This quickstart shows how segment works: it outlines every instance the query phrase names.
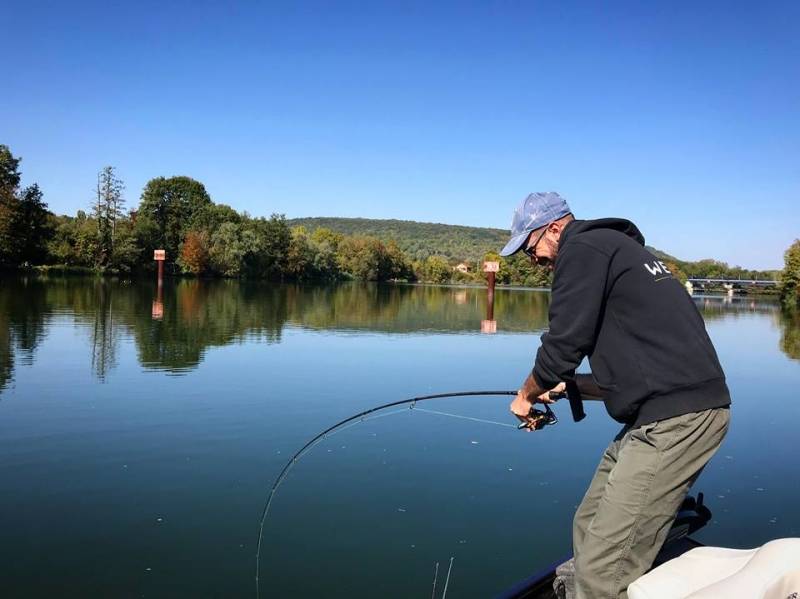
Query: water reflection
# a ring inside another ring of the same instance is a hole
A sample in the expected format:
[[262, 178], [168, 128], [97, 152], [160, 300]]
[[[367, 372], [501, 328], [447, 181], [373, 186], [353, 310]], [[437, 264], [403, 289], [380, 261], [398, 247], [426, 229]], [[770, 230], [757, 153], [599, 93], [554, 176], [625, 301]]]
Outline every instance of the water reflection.
[[781, 312], [780, 304], [777, 300], [765, 299], [759, 299], [751, 297], [733, 297], [727, 296], [697, 296], [693, 298], [699, 310], [706, 320], [731, 316], [754, 314], [777, 314]]
[[780, 347], [781, 351], [791, 358], [796, 360], [800, 360], [800, 310], [796, 310], [791, 312], [782, 313], [780, 319], [781, 325], [781, 332]]
[[[93, 373], [101, 382], [117, 366], [120, 342], [133, 339], [139, 363], [144, 367], [180, 374], [198, 367], [208, 349], [246, 340], [279, 344], [286, 326], [338, 333], [365, 332], [391, 334], [478, 334], [488, 309], [485, 288], [352, 284], [320, 286], [279, 285], [233, 281], [172, 280], [159, 291], [155, 284], [127, 283], [103, 279], [57, 278], [53, 279], [19, 278], [0, 281], [0, 391], [11, 382], [15, 364], [30, 363], [53, 322], [73, 322], [88, 338]], [[756, 299], [700, 296], [694, 298], [705, 319], [739, 317], [750, 314], [771, 315], [782, 329], [780, 349], [792, 359], [800, 359], [800, 316], [782, 313], [777, 302]], [[498, 334], [529, 333], [546, 328], [549, 293], [520, 290], [498, 289], [495, 296], [494, 313]]]
[[5, 282], [0, 289], [0, 391], [12, 380], [14, 364], [18, 361], [22, 364], [29, 364], [33, 362], [35, 351], [46, 335], [46, 317], [48, 313], [47, 304], [43, 291], [43, 285], [35, 281], [22, 280], [12, 287]]
[[779, 302], [773, 299], [759, 299], [744, 297], [714, 296], [701, 297], [693, 298], [703, 316], [707, 320], [744, 317], [751, 315], [770, 315], [781, 332], [779, 347], [782, 352], [791, 359], [800, 360], [800, 310], [788, 311], [782, 308]]

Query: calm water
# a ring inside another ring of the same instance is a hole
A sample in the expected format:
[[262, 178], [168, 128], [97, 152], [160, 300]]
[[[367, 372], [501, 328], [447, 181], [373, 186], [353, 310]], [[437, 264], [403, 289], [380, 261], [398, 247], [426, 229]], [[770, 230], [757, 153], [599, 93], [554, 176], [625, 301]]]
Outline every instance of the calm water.
[[[259, 518], [270, 485], [288, 458], [313, 435], [342, 418], [375, 405], [421, 394], [462, 390], [516, 388], [530, 367], [549, 306], [547, 292], [500, 290], [496, 302], [497, 335], [479, 334], [486, 293], [479, 289], [375, 286], [302, 287], [190, 281], [168, 283], [159, 302], [153, 285], [87, 280], [5, 280], [0, 281], [0, 563], [3, 597], [255, 597], [254, 560]], [[298, 461], [276, 496], [265, 526], [261, 596], [430, 597], [436, 562], [440, 564], [437, 596], [441, 594], [449, 559], [454, 558], [447, 597], [488, 597], [570, 551], [570, 521], [602, 450], [618, 429], [599, 404], [588, 406], [588, 419], [572, 424], [566, 403], [555, 406], [562, 422], [535, 435], [517, 432], [507, 411], [508, 397], [439, 400], [418, 407], [495, 422], [481, 422], [414, 410], [364, 422], [326, 439]], [[733, 424], [726, 442], [698, 483], [714, 513], [714, 522], [698, 536], [707, 543], [747, 548], [779, 536], [800, 536], [797, 428], [800, 417], [800, 322], [783, 317], [774, 303], [698, 298], [734, 394]]]

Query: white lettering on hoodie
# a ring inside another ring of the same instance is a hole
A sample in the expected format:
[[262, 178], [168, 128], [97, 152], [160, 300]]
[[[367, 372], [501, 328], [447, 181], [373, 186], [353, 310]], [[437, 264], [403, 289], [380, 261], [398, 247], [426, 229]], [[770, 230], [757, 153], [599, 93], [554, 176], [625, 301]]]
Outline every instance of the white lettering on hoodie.
[[671, 273], [666, 266], [663, 261], [654, 261], [651, 265], [647, 263], [644, 264], [645, 267], [651, 275], [655, 276], [659, 274], [671, 274]]

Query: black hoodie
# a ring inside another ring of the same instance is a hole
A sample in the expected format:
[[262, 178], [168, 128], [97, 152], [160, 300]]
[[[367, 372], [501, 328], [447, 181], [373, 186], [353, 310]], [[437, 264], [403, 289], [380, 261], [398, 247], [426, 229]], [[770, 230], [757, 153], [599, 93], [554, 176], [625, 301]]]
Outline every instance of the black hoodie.
[[605, 408], [616, 421], [636, 426], [679, 415], [729, 405], [730, 399], [723, 372], [701, 316], [687, 292], [661, 261], [645, 249], [643, 236], [634, 224], [627, 220], [609, 218], [590, 221], [572, 221], [563, 230], [555, 263], [549, 319], [549, 331], [542, 336], [533, 371], [534, 377], [543, 388], [550, 389], [561, 381], [570, 381], [584, 356], [588, 356], [595, 382], [605, 391]]

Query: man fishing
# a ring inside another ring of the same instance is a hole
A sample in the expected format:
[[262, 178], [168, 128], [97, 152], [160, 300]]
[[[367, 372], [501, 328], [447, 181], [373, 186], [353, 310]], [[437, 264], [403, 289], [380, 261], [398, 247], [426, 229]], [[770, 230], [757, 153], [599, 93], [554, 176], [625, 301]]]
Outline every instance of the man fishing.
[[[628, 585], [649, 570], [692, 483], [721, 444], [728, 428], [730, 397], [723, 372], [701, 316], [687, 293], [665, 265], [644, 247], [644, 237], [633, 223], [624, 219], [575, 220], [565, 200], [553, 192], [530, 194], [514, 212], [511, 229], [512, 237], [500, 253], [506, 257], [522, 251], [535, 263], [553, 269], [549, 329], [542, 337], [534, 365], [509, 409], [531, 431], [540, 427], [541, 412], [534, 412], [535, 402], [548, 403], [547, 393], [565, 384], [574, 404], [581, 393], [602, 396], [608, 414], [625, 426], [605, 450], [590, 485], [574, 517], [573, 530], [577, 596], [581, 599], [626, 599]], [[592, 375], [575, 375], [575, 370], [587, 355]]]

